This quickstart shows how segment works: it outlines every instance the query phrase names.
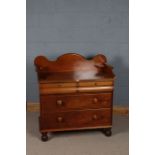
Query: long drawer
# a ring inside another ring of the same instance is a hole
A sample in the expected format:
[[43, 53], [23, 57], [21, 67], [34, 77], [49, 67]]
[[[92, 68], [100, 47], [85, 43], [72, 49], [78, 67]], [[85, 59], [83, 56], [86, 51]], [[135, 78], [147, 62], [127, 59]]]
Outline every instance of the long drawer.
[[62, 94], [73, 93], [77, 93], [82, 92], [80, 93], [87, 92], [101, 92], [112, 91], [113, 89], [113, 82], [111, 81], [105, 81], [91, 82], [93, 81], [88, 82], [80, 81], [82, 82], [77, 82], [55, 83], [40, 83], [39, 87], [40, 89], [40, 94], [44, 95], [49, 94]]
[[40, 104], [41, 114], [42, 114], [54, 112], [67, 111], [72, 110], [89, 109], [106, 108], [110, 108], [112, 103], [112, 93], [98, 93], [100, 94], [95, 94], [71, 95], [44, 95], [40, 96], [40, 98], [41, 106]]
[[111, 111], [111, 109], [102, 109], [98, 110], [91, 110], [77, 111], [65, 112], [48, 114], [40, 117], [40, 130], [43, 131], [49, 131], [47, 130], [57, 131], [66, 130], [81, 129], [86, 128], [84, 129], [91, 128], [100, 128], [113, 125], [112, 124]]

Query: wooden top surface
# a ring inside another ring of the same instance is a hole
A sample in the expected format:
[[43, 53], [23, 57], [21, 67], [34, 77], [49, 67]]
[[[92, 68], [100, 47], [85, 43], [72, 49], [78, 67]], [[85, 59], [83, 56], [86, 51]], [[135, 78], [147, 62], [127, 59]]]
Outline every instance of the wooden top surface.
[[43, 77], [39, 77], [39, 79], [40, 83], [55, 82], [75, 82], [90, 81], [98, 81], [111, 80], [115, 77], [113, 75], [105, 74], [104, 73], [96, 74], [95, 73], [90, 71], [88, 72], [89, 71], [85, 72], [83, 71], [81, 72], [67, 72], [59, 73], [61, 72], [53, 73], [49, 74]]
[[96, 56], [89, 60], [86, 59], [82, 56], [78, 54], [73, 53], [69, 53], [58, 57], [58, 59], [54, 61], [49, 60], [45, 57], [43, 56], [39, 56], [35, 59], [34, 63], [36, 67], [36, 70], [38, 74], [39, 81], [40, 83], [57, 82], [71, 82], [90, 81], [98, 81], [113, 80], [115, 76], [113, 72], [112, 71], [112, 67], [106, 64], [106, 60], [107, 61], [105, 56], [100, 54]]

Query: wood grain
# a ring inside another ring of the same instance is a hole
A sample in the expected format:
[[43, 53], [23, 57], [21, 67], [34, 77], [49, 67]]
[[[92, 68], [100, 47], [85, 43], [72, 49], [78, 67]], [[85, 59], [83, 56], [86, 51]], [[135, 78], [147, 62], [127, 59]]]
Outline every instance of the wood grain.
[[113, 95], [114, 83], [115, 76], [112, 70], [113, 68], [107, 64], [107, 60], [105, 56], [101, 54], [99, 54], [88, 60], [84, 57], [78, 54], [74, 53], [68, 53], [59, 57], [55, 60], [49, 60], [43, 56], [39, 56], [35, 58], [34, 62], [36, 69], [38, 77], [39, 88], [40, 98], [40, 117], [39, 121], [40, 127], [40, 131], [42, 134], [41, 140], [46, 141], [48, 140], [47, 132], [52, 131], [60, 131], [77, 129], [96, 128], [106, 128], [105, 135], [110, 136], [111, 134], [113, 104], [112, 103], [113, 99]]
[[107, 61], [105, 56], [100, 54], [97, 55], [93, 58], [89, 60], [78, 54], [73, 53], [69, 53], [61, 56], [55, 60], [54, 61], [50, 60], [43, 56], [37, 56], [34, 61], [34, 62], [40, 83], [47, 83], [47, 81], [56, 82], [78, 81], [85, 80], [101, 80], [102, 77], [102, 82], [105, 78], [105, 80], [109, 79], [113, 79], [115, 76], [112, 71], [112, 67], [106, 64]]
[[54, 113], [43, 115], [40, 118], [40, 130], [44, 129], [59, 130], [59, 131], [62, 130], [70, 128], [78, 128], [76, 129], [83, 127], [95, 127], [102, 126], [104, 129], [104, 126], [110, 126], [112, 125], [111, 110], [112, 109], [101, 109], [97, 110], [88, 110], [78, 111], [64, 112]]
[[[36, 66], [38, 71], [45, 72], [63, 72], [83, 70], [97, 70], [97, 67], [103, 67], [106, 62], [107, 61], [105, 56], [100, 54], [96, 55], [93, 59], [89, 60], [86, 59], [82, 56], [78, 54], [74, 53], [68, 53], [58, 57], [56, 61], [49, 60], [45, 57], [44, 56], [40, 56], [36, 57], [34, 63]], [[61, 69], [60, 67], [61, 64]]]
[[[114, 106], [113, 109], [113, 114], [120, 115], [125, 115], [123, 116], [129, 115], [129, 108], [126, 106]], [[27, 105], [27, 112], [39, 112], [40, 111], [40, 107], [39, 103], [35, 102], [37, 103], [32, 102], [28, 102]]]
[[92, 109], [107, 108], [111, 108], [112, 100], [112, 94], [110, 93], [101, 93], [97, 94], [86, 94], [80, 95], [82, 94], [70, 95], [41, 95], [40, 98], [41, 103], [44, 103], [42, 104], [41, 105], [41, 115], [43, 115], [47, 113], [55, 112], [68, 111], [78, 110], [87, 109]]
[[85, 93], [90, 92], [104, 92], [111, 91], [113, 90], [113, 86], [99, 86], [97, 87], [54, 87], [44, 88], [40, 88], [40, 93], [41, 95], [48, 94], [63, 94], [74, 93], [78, 93], [83, 92], [81, 93], [87, 92]]

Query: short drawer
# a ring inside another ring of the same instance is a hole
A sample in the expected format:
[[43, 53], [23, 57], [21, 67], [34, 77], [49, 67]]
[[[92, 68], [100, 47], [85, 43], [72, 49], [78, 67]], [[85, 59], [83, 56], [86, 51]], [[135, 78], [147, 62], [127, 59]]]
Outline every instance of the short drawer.
[[102, 109], [98, 110], [90, 110], [78, 111], [64, 112], [58, 113], [54, 113], [47, 115], [41, 116], [40, 119], [40, 129], [41, 131], [50, 130], [52, 129], [54, 131], [68, 130], [84, 128], [98, 128], [112, 125], [112, 122], [111, 109]]
[[89, 109], [106, 108], [110, 108], [112, 103], [112, 93], [104, 93], [100, 94], [91, 94], [73, 95], [42, 95], [40, 98], [41, 106], [41, 113], [49, 113], [59, 111], [77, 110], [84, 109]]

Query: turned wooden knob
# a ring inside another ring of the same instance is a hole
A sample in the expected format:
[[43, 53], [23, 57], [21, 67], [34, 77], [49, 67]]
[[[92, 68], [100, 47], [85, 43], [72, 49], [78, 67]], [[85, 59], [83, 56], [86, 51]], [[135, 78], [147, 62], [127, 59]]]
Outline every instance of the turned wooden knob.
[[43, 67], [39, 67], [39, 70], [43, 70], [44, 68]]
[[103, 101], [104, 105], [105, 104], [109, 103], [107, 101]]
[[61, 106], [63, 104], [62, 100], [57, 100], [57, 105]]
[[94, 103], [97, 103], [99, 101], [97, 100], [99, 99], [95, 98], [93, 99]]
[[98, 120], [96, 119], [98, 118], [96, 114], [94, 114], [93, 117], [94, 120]]
[[64, 121], [63, 120], [63, 119], [60, 115], [58, 118], [57, 116], [57, 121], [60, 122]]

